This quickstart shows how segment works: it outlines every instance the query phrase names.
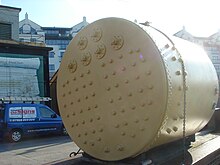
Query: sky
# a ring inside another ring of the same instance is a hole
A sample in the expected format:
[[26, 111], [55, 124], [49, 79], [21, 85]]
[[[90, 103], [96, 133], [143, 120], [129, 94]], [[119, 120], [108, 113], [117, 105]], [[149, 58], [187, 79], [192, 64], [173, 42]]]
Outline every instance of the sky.
[[220, 27], [220, 0], [0, 0], [1, 5], [16, 7], [21, 8], [19, 19], [22, 20], [25, 18], [25, 14], [27, 11], [29, 19], [42, 26], [47, 27], [71, 27], [79, 23], [83, 20], [83, 16], [86, 16], [87, 22], [91, 23], [96, 20], [108, 17], [118, 17], [130, 20], [131, 21], [137, 20], [139, 22], [143, 22], [147, 21], [151, 22], [151, 25], [170, 35], [171, 35], [181, 30], [184, 26], [186, 30], [194, 36], [203, 37], [207, 37], [219, 31]]

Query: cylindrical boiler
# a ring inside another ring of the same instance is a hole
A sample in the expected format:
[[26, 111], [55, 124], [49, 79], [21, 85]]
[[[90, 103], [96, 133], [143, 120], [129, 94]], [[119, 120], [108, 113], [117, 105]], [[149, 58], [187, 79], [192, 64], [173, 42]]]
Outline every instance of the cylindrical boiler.
[[103, 160], [120, 160], [126, 158], [135, 156], [156, 146], [163, 144], [182, 138], [184, 128], [187, 136], [193, 134], [205, 126], [211, 117], [217, 101], [218, 93], [218, 79], [214, 68], [206, 53], [199, 47], [191, 43], [173, 37], [170, 39], [162, 33], [150, 27], [142, 27], [130, 21], [118, 18], [105, 18], [97, 21], [88, 25], [77, 34], [68, 46], [61, 63], [58, 75], [58, 79], [57, 88], [59, 109], [65, 126], [70, 136], [77, 145], [84, 151], [95, 158]]

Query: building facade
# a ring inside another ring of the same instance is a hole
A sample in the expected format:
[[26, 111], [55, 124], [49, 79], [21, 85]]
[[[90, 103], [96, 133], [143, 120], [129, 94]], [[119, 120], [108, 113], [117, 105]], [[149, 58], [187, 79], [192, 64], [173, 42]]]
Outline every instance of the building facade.
[[19, 14], [21, 10], [20, 8], [8, 7], [10, 6], [4, 6], [0, 5], [0, 40], [13, 40], [18, 41], [19, 39], [18, 31], [19, 27], [19, 21], [18, 23], [19, 18]]
[[51, 78], [58, 69], [60, 65], [61, 60], [67, 47], [69, 43], [76, 34], [89, 23], [86, 21], [86, 17], [83, 17], [83, 21], [76, 25], [70, 28], [54, 27], [42, 27], [39, 25], [35, 23], [28, 18], [28, 14], [26, 12], [25, 19], [19, 22], [19, 35], [20, 41], [24, 42], [35, 43], [43, 43], [47, 46], [53, 48], [53, 50], [49, 52], [49, 77]]

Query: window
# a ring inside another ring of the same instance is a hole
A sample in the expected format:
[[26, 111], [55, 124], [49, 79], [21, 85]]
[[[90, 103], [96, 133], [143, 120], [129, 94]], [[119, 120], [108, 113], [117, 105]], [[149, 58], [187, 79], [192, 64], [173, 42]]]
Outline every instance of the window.
[[62, 58], [64, 54], [64, 52], [60, 52], [60, 57]]
[[24, 38], [19, 38], [20, 43], [21, 42], [24, 42]]
[[51, 118], [51, 115], [56, 114], [54, 112], [44, 107], [40, 107], [39, 110], [40, 108], [40, 113], [41, 117], [46, 118]]
[[36, 42], [36, 38], [31, 38], [30, 41], [32, 42]]
[[49, 53], [49, 58], [54, 58], [55, 53], [52, 51], [50, 52]]
[[53, 64], [49, 64], [49, 69], [50, 71], [54, 71], [55, 69], [55, 65]]
[[0, 23], [0, 39], [5, 40], [10, 40], [11, 38], [11, 24]]

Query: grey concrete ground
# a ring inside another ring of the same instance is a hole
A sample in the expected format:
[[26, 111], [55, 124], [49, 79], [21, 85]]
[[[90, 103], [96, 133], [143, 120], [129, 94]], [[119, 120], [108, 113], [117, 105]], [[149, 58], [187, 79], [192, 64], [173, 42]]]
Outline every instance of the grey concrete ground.
[[78, 151], [78, 147], [72, 141], [68, 136], [55, 136], [51, 137], [38, 137], [35, 139], [26, 139], [22, 141], [17, 143], [1, 142], [0, 143], [0, 165], [30, 165], [53, 164], [53, 162], [55, 162], [69, 159], [69, 154], [74, 151]]

